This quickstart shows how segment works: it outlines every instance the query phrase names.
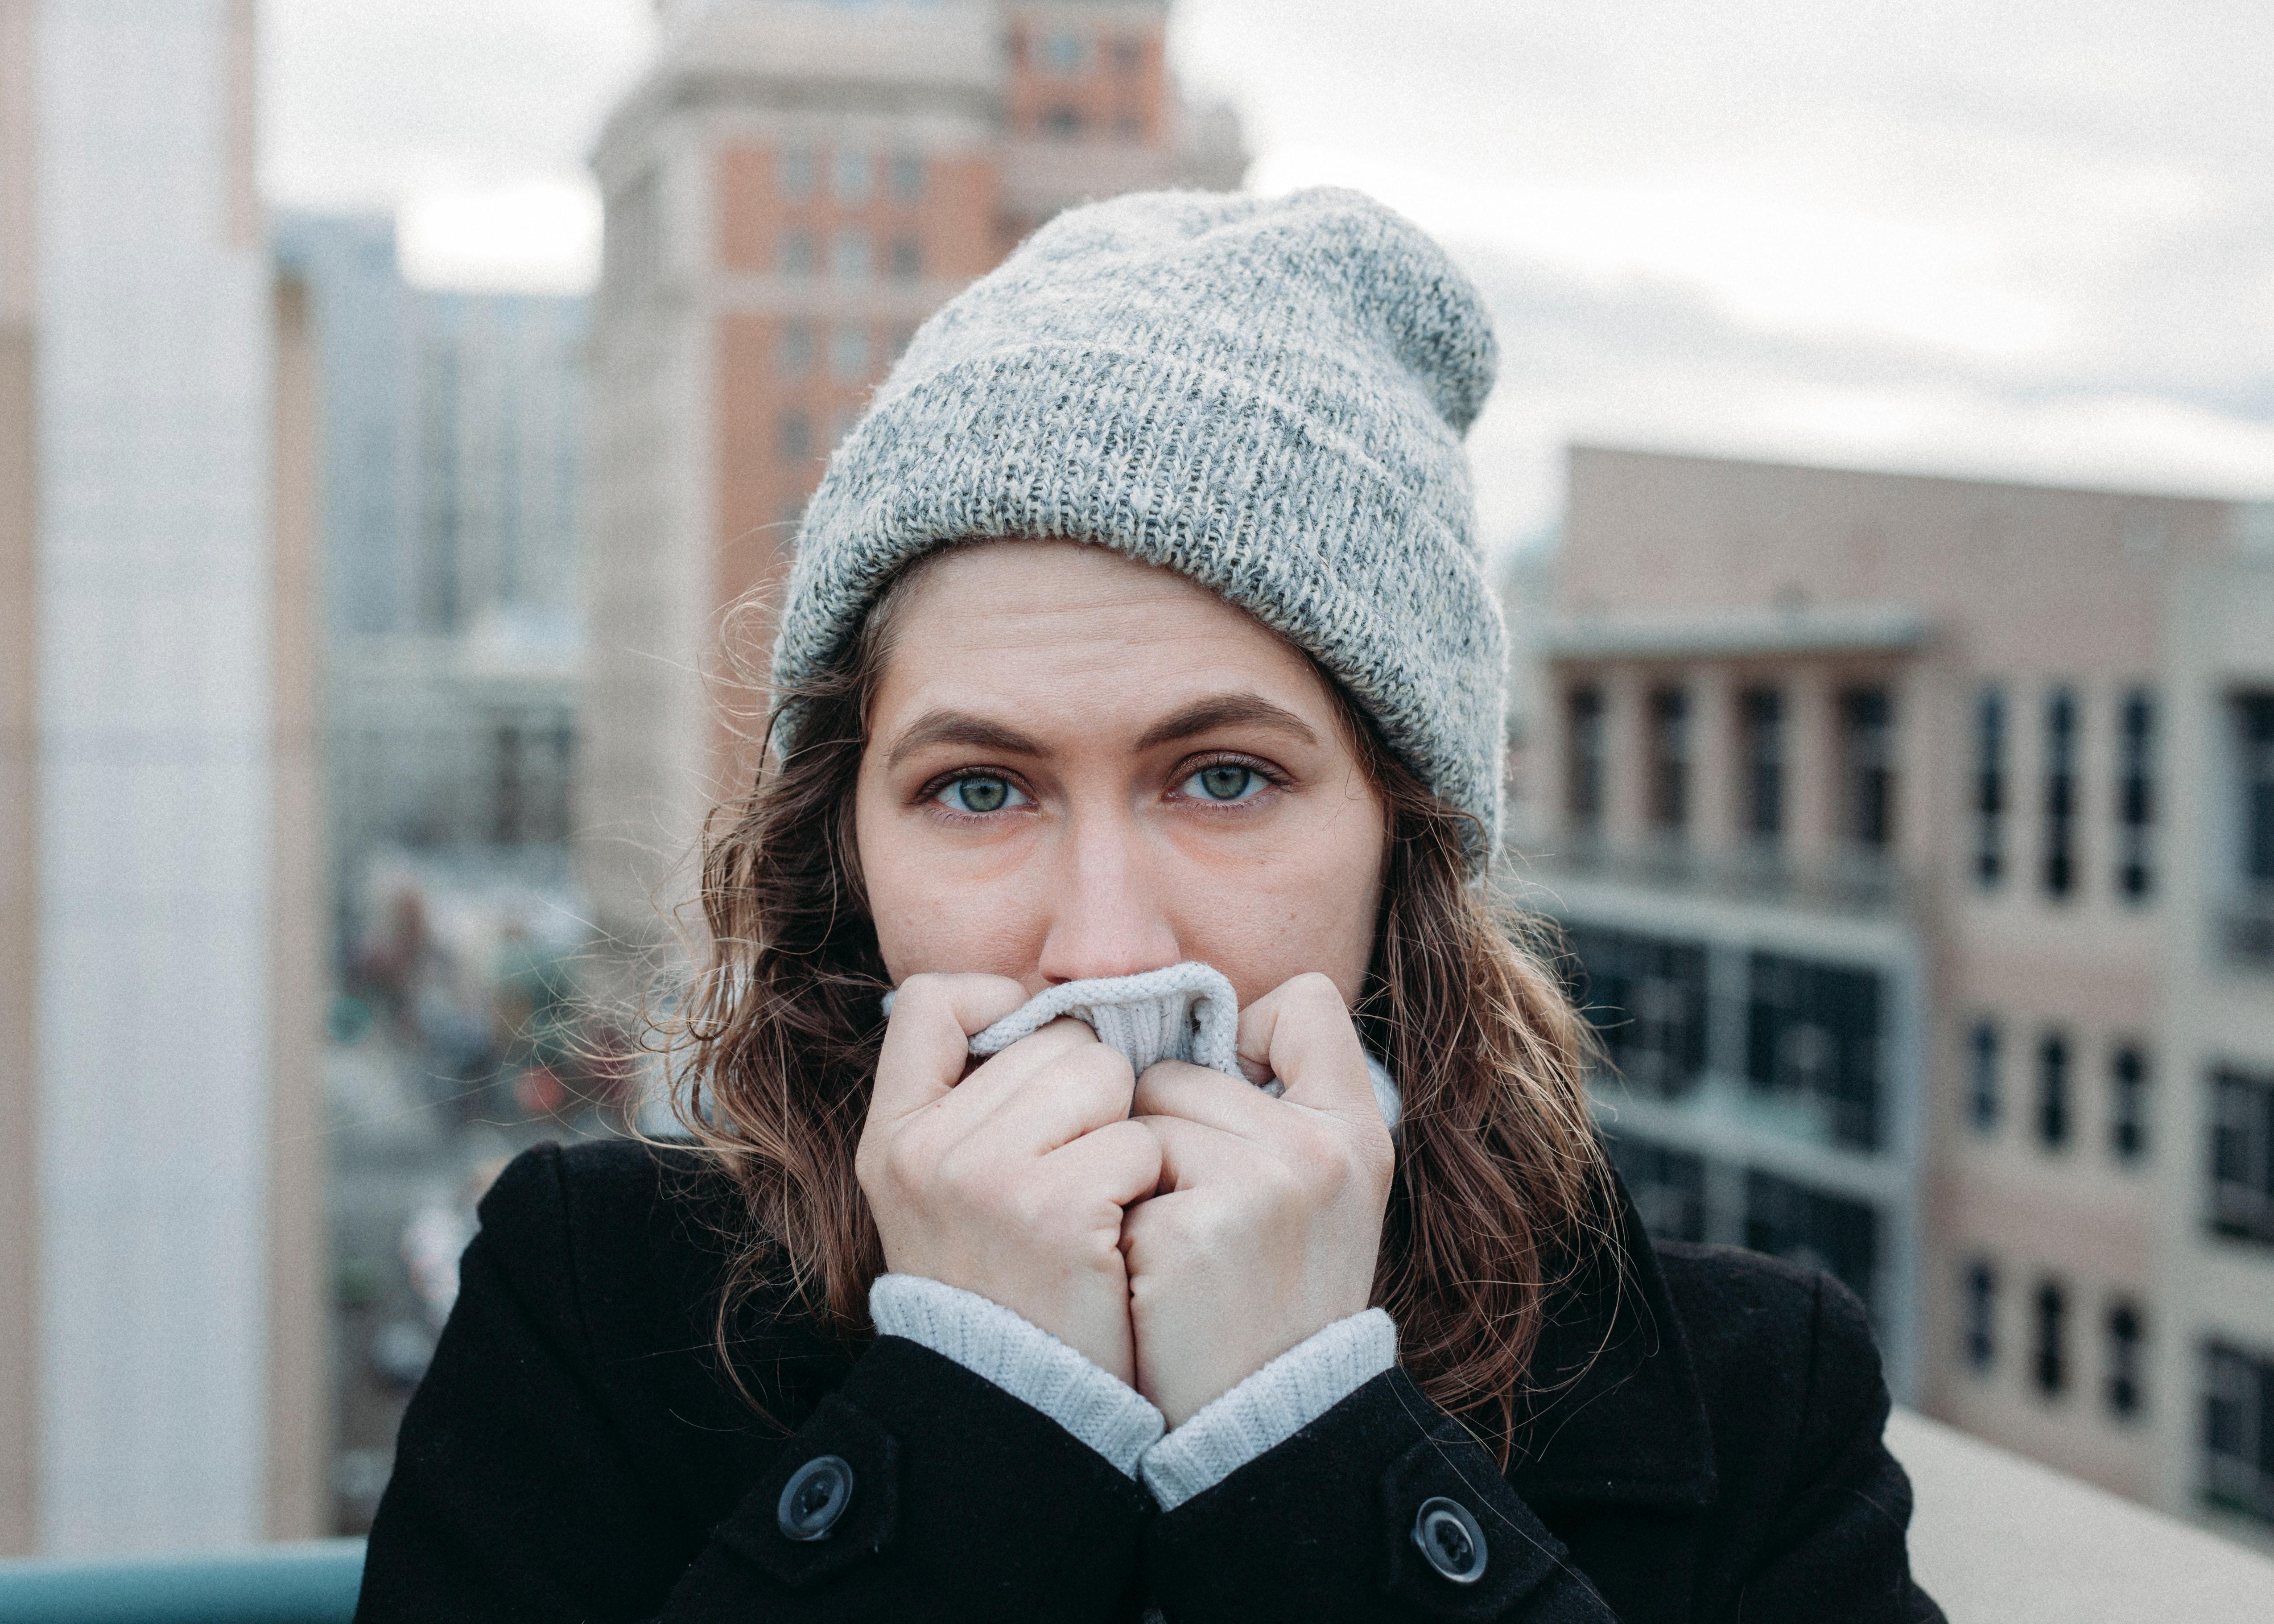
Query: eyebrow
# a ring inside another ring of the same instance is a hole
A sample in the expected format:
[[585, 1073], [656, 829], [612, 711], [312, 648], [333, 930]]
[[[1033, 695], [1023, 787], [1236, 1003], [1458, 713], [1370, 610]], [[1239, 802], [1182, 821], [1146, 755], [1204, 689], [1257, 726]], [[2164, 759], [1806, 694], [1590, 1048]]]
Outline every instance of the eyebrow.
[[886, 756], [887, 767], [895, 767], [917, 750], [938, 744], [960, 744], [1005, 754], [1034, 756], [1044, 754], [1043, 746], [1016, 730], [964, 712], [937, 709], [922, 716], [896, 741]]
[[1263, 726], [1291, 734], [1313, 746], [1319, 742], [1314, 731], [1292, 712], [1254, 694], [1217, 695], [1194, 702], [1158, 722], [1137, 740], [1135, 748], [1142, 750], [1199, 735], [1224, 726]]
[[[1134, 742], [1136, 750], [1149, 749], [1231, 726], [1263, 726], [1284, 732], [1315, 746], [1317, 734], [1292, 712], [1254, 694], [1216, 695], [1192, 703], [1152, 726]], [[937, 709], [923, 715], [895, 741], [886, 756], [887, 767], [896, 767], [913, 753], [935, 745], [957, 744], [1010, 755], [1037, 756], [1047, 754], [1042, 743], [1014, 729], [966, 712]]]

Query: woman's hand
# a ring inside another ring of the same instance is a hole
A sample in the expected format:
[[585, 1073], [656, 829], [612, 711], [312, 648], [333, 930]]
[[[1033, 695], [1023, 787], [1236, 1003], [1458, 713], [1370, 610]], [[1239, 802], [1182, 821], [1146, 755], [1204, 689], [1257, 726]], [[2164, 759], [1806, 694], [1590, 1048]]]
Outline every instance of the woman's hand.
[[1126, 1383], [1135, 1379], [1126, 1272], [1120, 1247], [1124, 1205], [1151, 1194], [1161, 1180], [1161, 1147], [1153, 1132], [1128, 1118], [1134, 1081], [1127, 1061], [1078, 1021], [1060, 1019], [964, 1074], [969, 1037], [1024, 1003], [1024, 989], [1007, 978], [970, 974], [911, 975], [897, 992], [855, 1168], [877, 1225], [888, 1268], [971, 1290], [1022, 1315]]
[[1205, 1068], [1167, 1061], [1148, 1068], [1134, 1092], [1139, 1121], [1158, 1139], [1163, 1154], [1157, 1193], [1129, 1209], [1121, 1227], [1121, 1250], [1127, 1261], [1137, 1386], [1174, 1427], [1255, 1370], [1331, 1323], [1369, 1306], [1394, 1156], [1353, 1023], [1332, 980], [1314, 973], [1291, 979], [1241, 1012], [1238, 1048], [1243, 1065], [1276, 1075], [1285, 1086], [1279, 1098]]

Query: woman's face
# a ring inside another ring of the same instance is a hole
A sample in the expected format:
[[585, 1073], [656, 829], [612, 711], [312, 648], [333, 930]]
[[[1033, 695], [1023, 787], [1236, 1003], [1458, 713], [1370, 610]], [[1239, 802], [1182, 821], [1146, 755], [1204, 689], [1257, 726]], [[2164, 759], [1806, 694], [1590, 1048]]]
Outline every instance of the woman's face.
[[1178, 575], [1131, 562], [1104, 549], [1058, 541], [959, 545], [927, 566], [900, 602], [872, 709], [855, 799], [858, 848], [883, 958], [894, 983], [922, 972], [988, 973], [1020, 980], [1031, 994], [1065, 981], [1138, 973], [1193, 959], [1226, 974], [1244, 1006], [1301, 972], [1325, 973], [1354, 1004], [1368, 968], [1386, 847], [1386, 812], [1344, 735], [1335, 702], [1307, 658], [1240, 611]]

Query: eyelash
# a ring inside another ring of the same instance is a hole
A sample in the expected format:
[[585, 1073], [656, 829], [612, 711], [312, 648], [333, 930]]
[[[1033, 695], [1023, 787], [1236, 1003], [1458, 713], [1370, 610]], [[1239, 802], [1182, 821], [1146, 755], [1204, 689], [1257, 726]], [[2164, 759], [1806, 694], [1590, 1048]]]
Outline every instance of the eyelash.
[[[1006, 808], [992, 813], [973, 813], [947, 806], [940, 799], [955, 783], [987, 778], [1008, 785], [1032, 803], [1039, 798], [1017, 774], [1001, 769], [966, 767], [938, 775], [925, 784], [916, 796], [917, 804], [929, 806], [938, 815], [958, 823], [976, 823], [1021, 808]], [[1236, 755], [1217, 755], [1181, 763], [1172, 783], [1178, 787], [1196, 776], [1215, 767], [1239, 766], [1253, 772], [1269, 786], [1284, 789], [1291, 782], [1284, 772], [1256, 758]], [[1262, 798], [1260, 792], [1232, 801], [1216, 801], [1203, 796], [1178, 796], [1189, 803], [1227, 812], [1249, 807]]]

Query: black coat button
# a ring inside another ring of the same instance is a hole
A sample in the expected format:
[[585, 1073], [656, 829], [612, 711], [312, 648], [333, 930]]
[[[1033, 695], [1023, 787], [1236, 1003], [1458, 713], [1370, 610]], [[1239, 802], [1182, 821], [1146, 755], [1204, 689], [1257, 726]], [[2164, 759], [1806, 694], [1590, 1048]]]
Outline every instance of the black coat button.
[[782, 1535], [794, 1541], [809, 1542], [825, 1538], [842, 1517], [852, 1499], [855, 1479], [850, 1464], [839, 1455], [823, 1455], [807, 1462], [790, 1477], [778, 1502], [778, 1525]]
[[1411, 1536], [1432, 1569], [1449, 1582], [1465, 1585], [1478, 1582], [1486, 1571], [1488, 1553], [1481, 1528], [1471, 1512], [1457, 1501], [1442, 1497], [1426, 1500], [1419, 1507]]

